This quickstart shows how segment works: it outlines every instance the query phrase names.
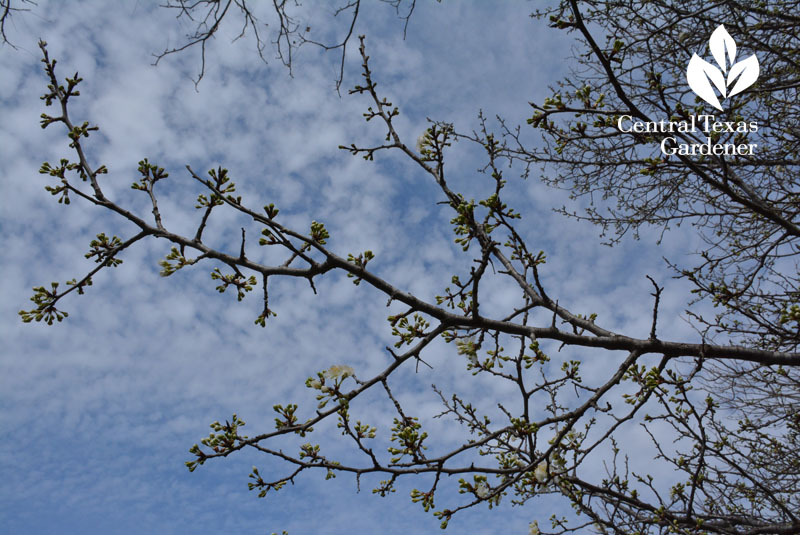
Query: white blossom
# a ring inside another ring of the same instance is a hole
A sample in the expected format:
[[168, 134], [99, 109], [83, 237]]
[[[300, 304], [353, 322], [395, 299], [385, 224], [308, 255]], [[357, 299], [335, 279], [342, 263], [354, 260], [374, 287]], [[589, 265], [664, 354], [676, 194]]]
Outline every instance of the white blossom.
[[418, 138], [416, 144], [417, 151], [421, 153], [424, 149], [430, 143], [428, 130], [424, 131]]
[[540, 535], [540, 529], [539, 531], [538, 521], [534, 520], [529, 525], [529, 535]]
[[508, 457], [509, 464], [512, 466], [515, 466], [519, 468], [523, 468], [527, 465], [526, 464], [523, 460], [519, 458], [517, 454], [513, 454]]
[[320, 381], [318, 380], [311, 380], [309, 383], [309, 387], [313, 388], [314, 389], [320, 389], [321, 387], [322, 386]]
[[479, 348], [476, 344], [474, 338], [470, 337], [462, 340], [457, 340], [456, 345], [458, 353], [461, 354], [466, 355], [470, 363], [474, 366], [478, 366], [478, 361], [477, 352]]
[[[550, 455], [550, 465], [560, 469], [564, 468], [566, 463], [565, 463], [564, 459], [559, 456], [554, 450]], [[552, 467], [551, 470], [552, 472]]]
[[567, 434], [566, 439], [567, 437], [567, 444], [571, 447], [576, 447], [579, 445], [578, 440], [582, 438], [582, 434], [578, 433], [577, 434], [574, 430], [570, 430]]
[[333, 365], [327, 370], [322, 374], [329, 379], [334, 379], [340, 377], [343, 379], [347, 377], [354, 376], [354, 371], [352, 367], [345, 365]]
[[548, 475], [548, 468], [546, 460], [539, 463], [534, 472], [534, 476], [541, 484], [547, 479]]
[[489, 495], [489, 489], [485, 481], [480, 481], [476, 486], [476, 493], [479, 498], [484, 499]]

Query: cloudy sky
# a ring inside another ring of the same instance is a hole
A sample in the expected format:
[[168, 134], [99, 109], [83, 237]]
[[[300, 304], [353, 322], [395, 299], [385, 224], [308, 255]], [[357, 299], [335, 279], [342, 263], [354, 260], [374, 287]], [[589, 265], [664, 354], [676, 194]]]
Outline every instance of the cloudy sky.
[[[334, 364], [349, 364], [362, 378], [381, 371], [390, 360], [384, 348], [391, 340], [384, 297], [337, 274], [318, 281], [318, 295], [296, 280], [274, 280], [271, 301], [278, 314], [264, 330], [252, 324], [261, 306], [255, 294], [239, 304], [233, 295], [216, 293], [207, 263], [162, 279], [157, 263], [169, 250], [169, 243], [152, 239], [125, 252], [123, 266], [99, 274], [84, 296], [67, 299], [68, 320], [52, 327], [21, 323], [16, 311], [28, 307], [32, 287], [83, 276], [94, 264], [83, 256], [96, 233], [129, 237], [135, 229], [127, 222], [81, 202], [61, 206], [44, 189], [48, 178], [37, 173], [42, 162], [71, 156], [63, 129], [39, 127], [45, 81], [36, 40], [43, 37], [62, 77], [78, 71], [84, 80], [71, 110], [74, 120], [101, 126], [86, 144], [91, 162], [111, 169], [104, 181], [107, 195], [145, 217], [149, 212], [144, 197], [131, 189], [138, 161], [146, 157], [172, 173], [159, 192], [165, 226], [174, 231], [191, 235], [200, 217], [193, 205], [200, 190], [184, 170], [187, 164], [200, 173], [218, 165], [228, 168], [246, 202], [256, 207], [273, 202], [288, 225], [305, 230], [312, 220], [323, 221], [332, 233], [331, 248], [340, 254], [372, 249], [378, 272], [396, 286], [432, 299], [469, 260], [453, 243], [448, 214], [433, 183], [401, 158], [387, 154], [370, 163], [336, 149], [339, 144], [379, 143], [384, 132], [361, 116], [369, 102], [334, 90], [338, 57], [309, 47], [299, 51], [291, 78], [268, 44], [262, 63], [249, 36], [232, 43], [240, 28], [233, 19], [208, 47], [205, 77], [196, 89], [192, 79], [201, 67], [197, 49], [169, 56], [153, 67], [153, 54], [180, 43], [193, 26], [152, 2], [62, 2], [41, 0], [27, 13], [16, 14], [6, 30], [14, 46], [0, 47], [0, 291], [0, 419], [6, 438], [0, 442], [0, 522], [9, 533], [50, 534], [202, 533], [219, 529], [262, 533], [438, 533], [438, 521], [408, 499], [409, 482], [390, 498], [374, 497], [366, 480], [359, 494], [351, 476], [325, 482], [323, 473], [307, 473], [293, 485], [261, 501], [247, 490], [247, 473], [256, 464], [263, 474], [282, 467], [248, 452], [187, 472], [188, 448], [208, 433], [208, 423], [239, 413], [253, 433], [271, 429], [274, 403], [314, 407], [313, 393], [303, 386], [306, 378]], [[532, 100], [541, 101], [560, 77], [567, 76], [572, 38], [528, 16], [536, 5], [522, 2], [421, 2], [417, 6], [404, 41], [402, 22], [389, 4], [367, 1], [355, 32], [364, 33], [378, 86], [402, 111], [397, 125], [409, 146], [427, 126], [426, 118], [450, 121], [461, 131], [476, 129], [478, 112], [524, 126]], [[596, 312], [606, 325], [643, 338], [649, 331], [650, 290], [647, 273], [666, 286], [662, 331], [694, 340], [681, 315], [689, 294], [664, 267], [662, 255], [680, 261], [693, 245], [687, 236], [669, 235], [659, 248], [650, 234], [612, 249], [599, 244], [598, 230], [554, 215], [550, 209], [568, 202], [564, 193], [547, 189], [533, 177], [524, 182], [510, 174], [513, 196], [532, 249], [547, 252], [546, 283], [575, 312]], [[408, 365], [395, 378], [398, 395], [424, 419], [442, 410], [430, 385], [493, 403], [509, 393], [506, 386], [470, 376], [454, 348], [438, 344], [428, 357], [433, 370]], [[458, 533], [525, 533], [529, 521], [565, 511], [565, 504], [546, 497], [522, 507], [474, 508], [454, 518], [449, 529]], [[464, 142], [452, 148], [449, 171], [453, 187], [474, 196], [490, 191], [475, 149]], [[209, 225], [208, 242], [236, 253], [241, 223], [234, 214], [220, 210]], [[298, 16], [322, 33], [330, 31], [332, 7], [327, 2], [308, 2]], [[431, 434], [447, 444], [466, 437], [457, 425], [429, 419]], [[517, 295], [500, 286], [487, 296], [486, 309], [501, 313]], [[380, 407], [365, 403], [358, 414], [388, 433], [389, 420]], [[343, 90], [360, 81], [356, 46], [348, 51]], [[451, 487], [436, 506], [459, 503]], [[336, 428], [327, 429], [331, 451], [338, 451]], [[587, 366], [608, 366], [588, 359]]]

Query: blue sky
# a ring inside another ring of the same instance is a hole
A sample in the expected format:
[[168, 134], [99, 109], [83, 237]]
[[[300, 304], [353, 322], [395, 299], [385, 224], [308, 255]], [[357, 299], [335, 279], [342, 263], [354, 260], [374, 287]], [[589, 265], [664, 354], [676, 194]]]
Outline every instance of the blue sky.
[[[143, 197], [130, 189], [139, 160], [146, 157], [170, 171], [159, 200], [167, 228], [190, 234], [199, 217], [193, 206], [199, 190], [183, 168], [187, 164], [200, 173], [219, 165], [228, 168], [246, 201], [257, 207], [274, 201], [287, 224], [306, 229], [311, 220], [324, 221], [332, 234], [331, 247], [341, 254], [369, 249], [377, 254], [376, 271], [395, 285], [431, 299], [468, 260], [452, 242], [449, 218], [433, 183], [401, 159], [387, 155], [370, 164], [336, 149], [339, 144], [379, 142], [384, 132], [361, 117], [367, 100], [334, 92], [337, 58], [307, 47], [298, 54], [292, 79], [267, 47], [268, 66], [258, 60], [251, 38], [230, 43], [239, 28], [228, 24], [208, 50], [206, 75], [196, 91], [192, 79], [200, 65], [196, 50], [168, 57], [153, 68], [152, 54], [177, 43], [190, 28], [153, 2], [39, 2], [30, 13], [15, 16], [9, 36], [19, 49], [0, 48], [0, 273], [0, 422], [7, 436], [0, 444], [0, 521], [7, 533], [40, 534], [203, 533], [219, 529], [265, 533], [439, 533], [438, 521], [408, 500], [409, 483], [385, 500], [372, 495], [368, 479], [357, 494], [354, 478], [311, 473], [263, 501], [247, 491], [247, 474], [253, 464], [263, 472], [281, 467], [248, 452], [187, 472], [188, 448], [208, 433], [208, 423], [239, 413], [253, 433], [272, 428], [272, 404], [295, 402], [313, 408], [313, 393], [303, 386], [306, 378], [334, 364], [349, 364], [364, 378], [387, 365], [385, 346], [391, 339], [384, 297], [337, 274], [320, 280], [316, 297], [305, 283], [282, 279], [272, 284], [272, 302], [279, 315], [264, 329], [252, 325], [261, 305], [255, 295], [243, 301], [215, 292], [209, 263], [161, 279], [157, 262], [170, 250], [167, 243], [153, 239], [128, 251], [120, 268], [103, 272], [84, 296], [66, 301], [69, 320], [52, 327], [21, 324], [16, 311], [29, 307], [30, 287], [82, 276], [93, 264], [82, 257], [96, 233], [131, 236], [131, 224], [77, 201], [65, 208], [43, 190], [48, 181], [37, 173], [41, 163], [69, 155], [63, 130], [38, 128], [45, 82], [36, 41], [45, 38], [61, 77], [78, 71], [85, 81], [70, 113], [101, 127], [88, 143], [91, 161], [111, 169], [104, 186], [112, 197], [142, 214], [149, 213]], [[364, 33], [378, 85], [401, 110], [398, 129], [410, 145], [427, 126], [426, 117], [450, 121], [462, 132], [476, 128], [478, 110], [523, 126], [532, 100], [541, 101], [566, 69], [572, 38], [528, 17], [534, 3], [420, 2], [403, 41], [402, 25], [388, 5], [367, 2], [356, 33]], [[666, 286], [660, 331], [695, 340], [681, 314], [689, 292], [665, 270], [661, 256], [682, 260], [693, 244], [690, 236], [670, 234], [657, 249], [652, 234], [612, 249], [600, 245], [597, 229], [558, 217], [550, 210], [567, 202], [565, 193], [551, 190], [536, 181], [512, 178], [511, 190], [532, 247], [547, 252], [546, 283], [577, 312], [597, 312], [606, 325], [643, 338], [649, 330], [649, 273]], [[439, 344], [428, 356], [434, 370], [405, 368], [395, 377], [397, 393], [427, 421], [431, 434], [447, 445], [465, 436], [455, 423], [429, 419], [442, 410], [429, 384], [487, 401], [487, 410], [510, 393], [506, 387], [470, 375], [453, 348]], [[544, 525], [552, 512], [566, 513], [566, 503], [545, 496], [522, 507], [474, 508], [454, 518], [448, 530], [459, 533], [525, 533], [531, 519]], [[474, 148], [462, 142], [452, 148], [450, 182], [469, 196], [488, 192]], [[220, 210], [208, 231], [208, 241], [228, 251], [238, 247], [240, 220]], [[487, 295], [486, 310], [507, 311], [511, 290], [500, 285]], [[387, 432], [387, 408], [365, 402], [361, 413]], [[349, 51], [343, 90], [360, 81], [356, 46]], [[309, 4], [311, 15], [323, 25], [330, 9], [325, 3]], [[333, 427], [325, 437], [332, 451], [347, 455]], [[437, 505], [457, 499], [454, 480]], [[608, 364], [586, 358], [589, 374]], [[628, 436], [634, 449], [644, 439], [632, 428]]]

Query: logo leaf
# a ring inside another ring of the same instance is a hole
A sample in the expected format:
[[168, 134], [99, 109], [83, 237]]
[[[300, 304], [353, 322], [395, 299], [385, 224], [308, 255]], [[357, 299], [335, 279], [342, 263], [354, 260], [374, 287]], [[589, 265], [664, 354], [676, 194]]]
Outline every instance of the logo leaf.
[[736, 43], [726, 30], [722, 24], [715, 29], [710, 38], [710, 48], [712, 54], [724, 74], [727, 69], [726, 64], [725, 51], [727, 48], [728, 56], [728, 63], [733, 65], [736, 55]]
[[724, 99], [726, 92], [726, 84], [724, 75], [718, 68], [702, 59], [694, 53], [687, 68], [687, 80], [690, 87], [697, 95], [705, 101], [721, 111], [723, 110], [714, 90], [711, 85], [710, 80], [717, 88]]
[[727, 78], [727, 84], [729, 87], [738, 76], [739, 78], [732, 90], [728, 93], [728, 97], [735, 95], [743, 91], [753, 84], [758, 78], [760, 71], [760, 67], [756, 56], [754, 54], [749, 57], [737, 63], [732, 66]]
[[753, 84], [757, 79], [760, 73], [760, 67], [755, 54], [737, 63], [735, 61], [737, 49], [736, 44], [723, 25], [719, 25], [713, 32], [709, 40], [709, 48], [720, 69], [702, 59], [694, 53], [688, 65], [686, 75], [689, 86], [699, 97], [719, 110], [724, 112], [714, 87], [718, 92], [722, 100], [742, 92]]

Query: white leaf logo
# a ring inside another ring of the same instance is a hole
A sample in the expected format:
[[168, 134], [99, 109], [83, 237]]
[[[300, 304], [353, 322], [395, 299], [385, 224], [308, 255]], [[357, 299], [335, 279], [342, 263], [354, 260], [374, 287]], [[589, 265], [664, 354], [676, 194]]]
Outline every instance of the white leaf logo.
[[725, 51], [727, 48], [728, 56], [728, 60], [731, 65], [733, 64], [736, 56], [736, 45], [734, 40], [721, 24], [712, 34], [709, 41], [710, 49], [713, 56], [717, 63], [721, 68], [723, 73], [726, 72], [726, 62]]
[[759, 75], [759, 64], [755, 54], [735, 64], [736, 54], [736, 43], [726, 30], [721, 24], [712, 34], [709, 41], [710, 50], [719, 68], [701, 58], [697, 54], [693, 54], [687, 69], [687, 80], [690, 87], [699, 97], [719, 110], [724, 111], [714, 87], [723, 99], [741, 93], [755, 82]]
[[753, 84], [758, 78], [760, 71], [757, 58], [754, 54], [747, 58], [733, 65], [728, 75], [728, 86], [739, 77], [732, 90], [728, 93], [728, 97], [738, 94]]
[[687, 73], [687, 80], [691, 89], [701, 98], [721, 111], [723, 109], [713, 89], [709, 80], [711, 80], [724, 98], [726, 91], [725, 77], [721, 71], [713, 65], [700, 58], [697, 54], [693, 54], [688, 66]]

